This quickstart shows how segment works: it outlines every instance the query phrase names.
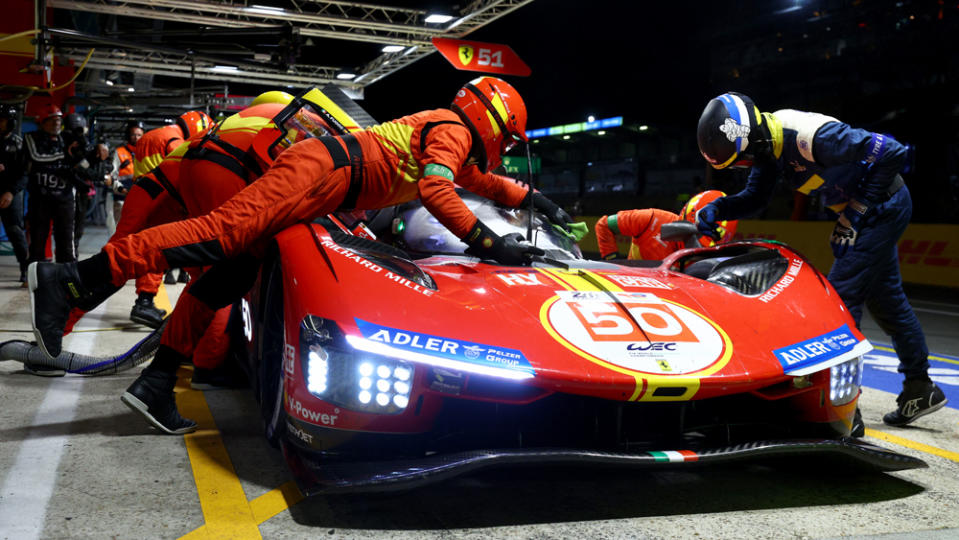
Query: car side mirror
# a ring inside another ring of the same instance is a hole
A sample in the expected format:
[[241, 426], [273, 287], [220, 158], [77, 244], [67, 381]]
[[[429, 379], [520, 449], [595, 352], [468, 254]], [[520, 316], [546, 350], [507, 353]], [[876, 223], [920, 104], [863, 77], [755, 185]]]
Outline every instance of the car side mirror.
[[661, 226], [660, 237], [663, 241], [679, 241], [684, 242], [686, 248], [690, 248], [701, 247], [698, 240], [699, 233], [695, 224], [688, 221], [683, 220], [664, 224]]

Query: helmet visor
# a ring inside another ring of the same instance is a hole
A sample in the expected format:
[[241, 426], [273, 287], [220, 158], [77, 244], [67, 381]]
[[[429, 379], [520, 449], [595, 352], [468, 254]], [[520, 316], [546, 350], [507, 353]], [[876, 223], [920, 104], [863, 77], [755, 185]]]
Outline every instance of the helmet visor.
[[270, 156], [274, 159], [281, 153], [292, 145], [305, 139], [333, 135], [332, 131], [311, 103], [302, 103], [300, 107], [286, 114], [280, 113], [284, 118], [276, 118], [275, 122], [281, 135], [270, 147]]

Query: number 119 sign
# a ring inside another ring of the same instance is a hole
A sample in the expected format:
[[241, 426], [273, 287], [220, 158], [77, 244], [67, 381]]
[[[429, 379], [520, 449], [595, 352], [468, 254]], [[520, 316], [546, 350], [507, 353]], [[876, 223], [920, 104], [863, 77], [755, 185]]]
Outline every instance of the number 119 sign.
[[434, 37], [432, 41], [437, 50], [457, 69], [462, 70], [522, 76], [527, 76], [531, 73], [530, 69], [508, 45]]

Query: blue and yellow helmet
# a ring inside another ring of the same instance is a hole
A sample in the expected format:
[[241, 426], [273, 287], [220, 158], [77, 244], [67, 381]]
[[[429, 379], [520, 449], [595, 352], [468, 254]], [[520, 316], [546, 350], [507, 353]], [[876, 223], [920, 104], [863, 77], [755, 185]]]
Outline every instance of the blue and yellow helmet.
[[753, 158], [764, 141], [768, 138], [761, 113], [749, 97], [735, 92], [728, 92], [709, 101], [700, 118], [697, 130], [697, 141], [701, 153], [711, 166], [717, 169], [724, 169], [728, 167], [748, 167], [752, 165]]

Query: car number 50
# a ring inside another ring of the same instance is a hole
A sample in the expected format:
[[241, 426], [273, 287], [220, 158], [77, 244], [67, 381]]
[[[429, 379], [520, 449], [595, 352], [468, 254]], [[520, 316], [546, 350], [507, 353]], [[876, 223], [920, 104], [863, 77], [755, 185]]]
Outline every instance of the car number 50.
[[641, 330], [636, 327], [627, 315], [620, 310], [618, 306], [610, 302], [588, 302], [584, 303], [572, 303], [573, 310], [593, 339], [597, 341], [627, 341], [646, 340], [644, 332], [652, 338], [675, 338], [688, 333], [688, 328], [671, 313], [662, 308], [636, 304], [625, 304], [630, 314], [640, 326]]

